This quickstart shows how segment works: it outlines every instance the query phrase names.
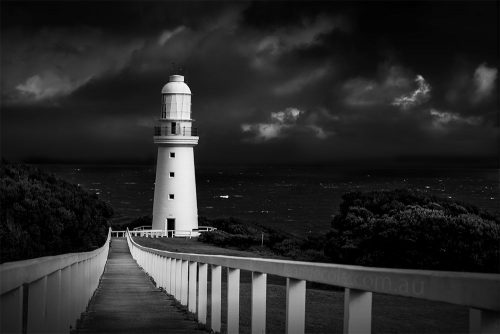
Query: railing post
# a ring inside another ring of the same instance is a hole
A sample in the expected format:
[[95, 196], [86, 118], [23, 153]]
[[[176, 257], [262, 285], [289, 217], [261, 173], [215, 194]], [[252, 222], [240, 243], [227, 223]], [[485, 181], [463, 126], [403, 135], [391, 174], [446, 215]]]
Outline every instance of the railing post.
[[481, 327], [481, 310], [477, 309], [470, 308], [469, 311], [469, 333], [473, 333], [475, 334], [480, 333]]
[[287, 278], [286, 295], [286, 334], [297, 334], [304, 333], [305, 329], [305, 310], [306, 288], [306, 281], [289, 278]]
[[28, 310], [27, 332], [30, 333], [38, 331], [45, 331], [46, 302], [47, 280], [47, 276], [45, 276], [40, 279], [34, 282], [29, 284], [28, 306]]
[[369, 292], [360, 290], [345, 288], [344, 301], [344, 334], [359, 333], [371, 333], [371, 324], [372, 302], [372, 292]]
[[62, 320], [61, 313], [62, 296], [61, 293], [62, 287], [61, 282], [62, 270], [58, 270], [47, 277], [47, 291], [46, 306], [47, 314], [46, 321], [47, 325], [46, 328], [48, 332], [54, 333], [59, 332], [59, 324]]
[[476, 309], [469, 309], [469, 333], [479, 333], [483, 334], [490, 333], [500, 333], [500, 312]]
[[166, 283], [165, 288], [167, 292], [167, 293], [171, 294], [171, 264], [172, 260], [171, 258], [167, 258], [166, 261]]
[[92, 272], [91, 270], [92, 276], [92, 294], [97, 289], [100, 276], [99, 269], [100, 258], [102, 254], [99, 254], [99, 255], [95, 257], [91, 263]]
[[256, 272], [252, 272], [252, 280], [251, 303], [251, 334], [260, 334], [265, 333], [266, 325], [266, 290], [267, 274], [263, 273]]
[[196, 298], [197, 290], [196, 286], [197, 278], [197, 262], [189, 262], [189, 275], [188, 296], [188, 310], [193, 313], [197, 312], [196, 311]]
[[189, 283], [188, 276], [188, 261], [186, 260], [182, 260], [181, 281], [181, 304], [185, 306], [187, 306], [188, 302], [188, 281]]
[[62, 269], [61, 276], [61, 295], [62, 299], [61, 306], [61, 322], [59, 328], [59, 332], [68, 333], [71, 322], [72, 308], [71, 298], [73, 293], [71, 281], [72, 277], [72, 265]]
[[2, 295], [1, 301], [1, 305], [0, 309], [1, 315], [0, 328], [2, 333], [21, 333], [23, 329], [23, 317], [22, 319], [23, 311], [23, 287], [22, 285]]
[[176, 265], [177, 263], [175, 258], [172, 258], [171, 261], [171, 266], [170, 285], [170, 294], [174, 296], [175, 298], [176, 288], [176, 274], [177, 270], [176, 269]]
[[150, 264], [148, 272], [148, 275], [152, 277], [155, 282], [155, 286], [156, 285], [155, 272], [155, 261], [156, 255], [152, 253], [149, 253], [151, 260], [150, 259]]
[[85, 295], [84, 310], [87, 307], [91, 297], [91, 275], [90, 268], [91, 270], [90, 263], [91, 259], [87, 259], [84, 263], [85, 273]]
[[[79, 278], [79, 282], [77, 287], [77, 291], [79, 296], [79, 300], [77, 312], [76, 316], [76, 320], [78, 320], [80, 316], [80, 315], [84, 308], [86, 295], [85, 286], [85, 261], [80, 261], [78, 265]], [[75, 325], [76, 327], [76, 323], [75, 321]]]
[[175, 283], [175, 297], [179, 302], [181, 299], [181, 279], [182, 281], [181, 261], [180, 259], [176, 259], [176, 264]]
[[157, 287], [160, 287], [160, 275], [161, 271], [160, 262], [160, 256], [156, 254], [155, 255], [155, 263], [154, 267], [155, 275], [156, 276], [155, 280]]
[[207, 304], [207, 271], [208, 265], [204, 263], [199, 263], [199, 271], [198, 276], [199, 274], [198, 289], [198, 321], [202, 324], [206, 324]]
[[156, 264], [156, 274], [157, 278], [156, 283], [157, 281], [157, 286], [160, 287], [162, 286], [162, 280], [161, 282], [162, 276], [162, 257], [159, 255], [157, 255], [156, 258], [157, 259]]
[[227, 268], [227, 334], [237, 334], [239, 331], [239, 306], [240, 284], [240, 269]]
[[84, 261], [80, 261], [77, 265], [77, 269], [78, 277], [77, 283], [75, 287], [75, 289], [77, 296], [77, 306], [75, 316], [74, 315], [75, 321], [75, 327], [76, 329], [76, 324], [79, 317], [82, 311], [82, 309], [84, 302], [85, 295], [84, 284]]
[[221, 332], [221, 266], [216, 265], [212, 265], [211, 268], [211, 327], [214, 332]]
[[154, 280], [154, 276], [155, 260], [155, 255], [153, 253], [149, 253], [148, 251], [149, 257], [149, 266], [148, 273]]
[[153, 254], [153, 262], [152, 271], [152, 275], [154, 279], [156, 286], [159, 287], [158, 270], [158, 256], [157, 254]]
[[71, 288], [71, 296], [69, 302], [69, 303], [71, 310], [69, 317], [70, 325], [70, 327], [74, 328], [76, 323], [76, 316], [78, 308], [78, 292], [77, 288], [79, 279], [78, 267], [78, 263], [77, 262], [71, 265], [71, 282], [70, 280]]
[[152, 254], [148, 252], [144, 252], [146, 253], [148, 258], [147, 267], [147, 273], [149, 274], [151, 273], [151, 269], [153, 265], [152, 266], [153, 258], [153, 254]]
[[165, 275], [166, 265], [166, 258], [162, 256], [160, 256], [160, 262], [159, 266], [160, 270], [160, 285], [164, 290], [165, 288], [165, 279], [166, 273]]

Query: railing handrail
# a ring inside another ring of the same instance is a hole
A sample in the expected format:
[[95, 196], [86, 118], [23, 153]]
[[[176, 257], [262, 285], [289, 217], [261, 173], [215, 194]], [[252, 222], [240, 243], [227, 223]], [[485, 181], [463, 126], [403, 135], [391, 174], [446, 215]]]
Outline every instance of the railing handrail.
[[334, 264], [260, 258], [254, 258], [220, 255], [210, 255], [190, 253], [182, 253], [159, 250], [139, 245], [132, 239], [127, 230], [127, 236], [135, 247], [153, 254], [175, 258], [181, 260], [197, 262], [237, 269], [258, 272], [301, 280], [320, 283], [347, 288], [386, 294], [424, 299], [489, 310], [500, 311], [500, 274], [438, 271], [405, 269], [381, 268]]
[[96, 256], [105, 250], [110, 241], [111, 235], [111, 229], [109, 227], [107, 239], [103, 246], [92, 251], [87, 252], [69, 253], [52, 256], [48, 256], [25, 260], [9, 262], [4, 263], [0, 265], [0, 277], [2, 278], [0, 281], [0, 295], [12, 290], [26, 283], [30, 283], [51, 274], [56, 271], [67, 267], [75, 263], [92, 258]]

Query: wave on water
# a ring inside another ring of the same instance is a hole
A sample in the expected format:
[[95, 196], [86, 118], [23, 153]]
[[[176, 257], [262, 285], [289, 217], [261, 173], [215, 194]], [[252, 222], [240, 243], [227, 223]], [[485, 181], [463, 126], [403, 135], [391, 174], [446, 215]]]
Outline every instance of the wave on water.
[[330, 184], [322, 183], [320, 181], [320, 186], [324, 189], [335, 189], [340, 188], [334, 184]]

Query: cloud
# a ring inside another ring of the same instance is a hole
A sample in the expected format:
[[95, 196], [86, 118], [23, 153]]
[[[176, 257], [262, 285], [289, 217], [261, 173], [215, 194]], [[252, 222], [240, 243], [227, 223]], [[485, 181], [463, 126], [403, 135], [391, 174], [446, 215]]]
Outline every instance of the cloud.
[[327, 75], [329, 67], [325, 66], [309, 72], [305, 74], [302, 73], [294, 78], [283, 83], [275, 87], [273, 91], [275, 95], [286, 95], [298, 92], [306, 86], [319, 80]]
[[72, 81], [66, 76], [60, 76], [50, 71], [46, 71], [44, 72], [27, 78], [25, 82], [16, 86], [16, 90], [29, 99], [41, 100], [62, 95], [66, 95], [70, 93], [87, 81], [86, 79], [79, 82]]
[[283, 111], [275, 112], [271, 112], [270, 119], [271, 117], [271, 123], [243, 124], [242, 123], [241, 128], [243, 132], [248, 132], [253, 133], [255, 137], [252, 140], [256, 142], [260, 142], [265, 141], [276, 138], [279, 138], [283, 136], [283, 130], [294, 127], [299, 116], [304, 112], [296, 108], [288, 108]]
[[478, 102], [482, 100], [491, 95], [492, 92], [495, 86], [495, 82], [497, 75], [498, 69], [494, 68], [487, 67], [485, 63], [483, 63], [476, 68], [473, 79], [475, 87], [475, 93], [473, 98], [474, 102]]
[[429, 111], [432, 120], [432, 124], [434, 128], [440, 130], [444, 130], [447, 126], [454, 125], [465, 125], [476, 126], [482, 123], [482, 118], [477, 116], [472, 116], [466, 117], [454, 112], [442, 111], [432, 108]]
[[332, 132], [328, 132], [326, 131], [322, 128], [316, 125], [307, 125], [307, 128], [311, 129], [315, 134], [315, 136], [319, 139], [325, 139], [334, 133]]
[[90, 79], [122, 70], [128, 63], [133, 53], [143, 46], [144, 38], [116, 36], [90, 27], [76, 27], [64, 29], [59, 27], [47, 27], [34, 32], [18, 29], [8, 31], [2, 38], [3, 44], [10, 46], [2, 49], [2, 92], [4, 103], [11, 104], [30, 103], [63, 96], [71, 93]]
[[274, 61], [280, 56], [295, 49], [309, 47], [319, 43], [322, 35], [327, 34], [335, 30], [341, 30], [345, 31], [349, 30], [346, 20], [340, 17], [334, 17], [323, 15], [318, 15], [313, 19], [305, 20], [300, 24], [275, 29], [272, 33], [265, 36], [259, 36], [254, 43], [250, 45], [253, 57], [251, 60], [252, 66], [259, 69], [266, 69], [268, 65]]
[[173, 37], [178, 34], [185, 30], [185, 26], [179, 26], [173, 30], [166, 30], [163, 32], [162, 33], [158, 39], [158, 45], [163, 46]]
[[254, 136], [246, 141], [257, 143], [261, 143], [274, 139], [286, 138], [293, 130], [302, 131], [306, 131], [309, 133], [313, 133], [318, 139], [324, 139], [333, 133], [326, 131], [318, 125], [312, 124], [306, 124], [298, 123], [299, 119], [306, 112], [299, 109], [291, 107], [281, 111], [275, 112], [271, 112], [270, 117], [270, 122], [266, 123], [242, 124], [241, 127], [242, 132], [251, 134]]
[[344, 104], [353, 107], [372, 107], [380, 105], [388, 105], [398, 96], [406, 92], [410, 89], [411, 83], [410, 77], [406, 70], [399, 66], [382, 66], [378, 79], [354, 78], [347, 81], [343, 84], [342, 89], [344, 96]]
[[404, 110], [406, 110], [423, 103], [429, 100], [430, 96], [431, 87], [421, 75], [416, 75], [415, 81], [417, 84], [418, 88], [411, 93], [412, 94], [403, 95], [395, 99], [392, 103], [392, 105], [397, 106]]

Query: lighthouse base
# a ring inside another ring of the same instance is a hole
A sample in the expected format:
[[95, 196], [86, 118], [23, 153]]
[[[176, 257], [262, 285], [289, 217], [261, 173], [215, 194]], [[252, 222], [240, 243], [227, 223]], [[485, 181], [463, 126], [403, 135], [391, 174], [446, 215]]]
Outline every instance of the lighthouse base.
[[196, 190], [193, 146], [175, 146], [159, 145], [158, 151], [153, 210], [153, 217], [152, 230], [176, 230], [175, 235], [180, 235], [198, 228], [198, 220]]

